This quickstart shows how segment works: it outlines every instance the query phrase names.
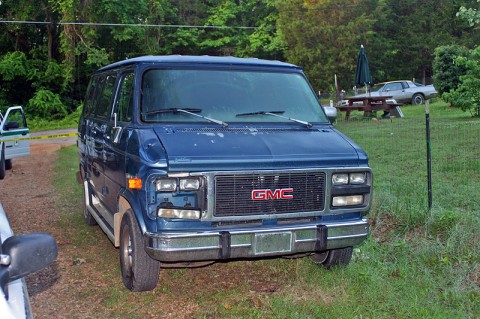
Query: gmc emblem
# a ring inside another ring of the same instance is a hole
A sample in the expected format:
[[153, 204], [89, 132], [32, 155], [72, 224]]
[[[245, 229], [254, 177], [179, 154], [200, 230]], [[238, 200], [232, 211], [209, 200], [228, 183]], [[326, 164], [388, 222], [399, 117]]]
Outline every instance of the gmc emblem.
[[293, 188], [284, 188], [282, 189], [277, 189], [273, 190], [269, 189], [258, 189], [252, 190], [251, 195], [251, 199], [254, 200], [265, 200], [286, 199], [293, 199]]

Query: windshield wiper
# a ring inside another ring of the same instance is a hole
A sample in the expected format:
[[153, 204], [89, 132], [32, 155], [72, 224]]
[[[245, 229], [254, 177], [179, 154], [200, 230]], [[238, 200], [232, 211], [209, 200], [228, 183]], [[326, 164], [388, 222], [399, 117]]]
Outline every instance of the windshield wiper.
[[164, 109], [161, 109], [150, 111], [143, 114], [148, 115], [163, 113], [175, 113], [179, 112], [188, 114], [197, 117], [201, 118], [214, 123], [222, 125], [223, 127], [227, 127], [228, 125], [227, 123], [222, 121], [207, 117], [202, 115], [197, 114], [195, 113], [199, 113], [203, 110], [196, 108], [168, 108]]
[[163, 109], [159, 109], [143, 113], [145, 115], [150, 115], [162, 113], [166, 113], [179, 112], [179, 110], [181, 110], [194, 113], [198, 113], [202, 111], [201, 109], [195, 108], [185, 108], [181, 109], [177, 108], [167, 108]]
[[270, 113], [273, 114], [282, 114], [286, 112], [284, 111], [268, 111], [270, 112], [262, 111], [257, 111], [259, 112], [243, 113], [236, 114], [237, 117], [243, 116], [247, 116], [262, 115]]
[[289, 120], [298, 123], [302, 124], [307, 126], [307, 128], [311, 128], [313, 125], [309, 122], [296, 119], [280, 115], [278, 114], [282, 114], [286, 112], [284, 111], [273, 111], [269, 112], [265, 111], [257, 111], [259, 112], [244, 113], [236, 114], [236, 116], [244, 116], [263, 115], [269, 115]]

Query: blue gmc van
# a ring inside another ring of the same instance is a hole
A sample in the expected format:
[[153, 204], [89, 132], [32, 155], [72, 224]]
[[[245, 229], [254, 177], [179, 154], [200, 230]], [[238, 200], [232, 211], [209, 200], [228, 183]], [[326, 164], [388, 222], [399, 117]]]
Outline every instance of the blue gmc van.
[[122, 61], [102, 68], [93, 75], [88, 88], [78, 131], [79, 180], [83, 185], [84, 216], [87, 224], [100, 226], [120, 252], [121, 273], [125, 286], [132, 291], [151, 290], [157, 285], [160, 267], [201, 265], [212, 261], [283, 256], [309, 256], [315, 263], [327, 267], [349, 263], [354, 246], [363, 242], [369, 234], [369, 224], [365, 216], [371, 204], [372, 174], [366, 153], [352, 141], [332, 126], [300, 66], [274, 61], [225, 57], [192, 56], [147, 56]]

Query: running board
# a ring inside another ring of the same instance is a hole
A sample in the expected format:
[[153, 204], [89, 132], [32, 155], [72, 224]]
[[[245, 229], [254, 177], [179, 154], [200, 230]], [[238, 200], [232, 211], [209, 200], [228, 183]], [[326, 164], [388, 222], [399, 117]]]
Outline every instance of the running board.
[[[115, 244], [115, 239], [113, 231], [109, 226], [103, 217], [99, 214], [98, 210], [103, 210], [104, 214], [108, 212], [100, 205], [102, 204], [98, 204], [94, 206], [96, 207], [87, 206], [88, 211], [90, 212], [97, 222], [100, 227], [106, 234], [109, 239], [112, 243], [113, 244]], [[96, 202], [97, 200], [93, 194], [92, 195], [93, 201]]]

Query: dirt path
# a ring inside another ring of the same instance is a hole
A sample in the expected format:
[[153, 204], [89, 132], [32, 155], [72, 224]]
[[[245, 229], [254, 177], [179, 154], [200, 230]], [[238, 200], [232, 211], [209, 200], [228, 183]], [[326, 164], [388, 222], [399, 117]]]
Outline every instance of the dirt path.
[[32, 141], [31, 150], [31, 156], [13, 160], [13, 170], [8, 170], [5, 178], [0, 184], [0, 200], [7, 214], [15, 234], [34, 232], [48, 232], [56, 238], [59, 248], [59, 256], [56, 263], [26, 278], [34, 314], [36, 318], [62, 318], [58, 315], [63, 306], [57, 297], [65, 289], [61, 274], [61, 270], [65, 262], [65, 254], [61, 249], [63, 242], [63, 235], [57, 224], [59, 217], [54, 208], [55, 202], [54, 190], [51, 182], [54, 171], [53, 165], [56, 159], [56, 151], [63, 146], [72, 144], [72, 140], [60, 139], [52, 140]]
[[[197, 269], [184, 269], [162, 270], [158, 286], [154, 291], [141, 293], [131, 293], [123, 287], [118, 267], [118, 252], [98, 227], [77, 226], [70, 220], [65, 221], [56, 209], [58, 199], [53, 188], [54, 164], [57, 157], [56, 151], [63, 146], [74, 144], [76, 139], [32, 140], [31, 156], [14, 160], [12, 170], [8, 170], [6, 178], [0, 182], [0, 200], [10, 220], [12, 228], [16, 234], [31, 232], [48, 232], [56, 238], [59, 249], [59, 256], [54, 264], [26, 278], [35, 318], [160, 318], [165, 319], [176, 318], [221, 318], [225, 310], [236, 307], [248, 311], [264, 311], [265, 301], [273, 294], [289, 290], [293, 271], [264, 262], [246, 262], [220, 263]], [[63, 210], [81, 217], [81, 198], [67, 203], [62, 203]]]

